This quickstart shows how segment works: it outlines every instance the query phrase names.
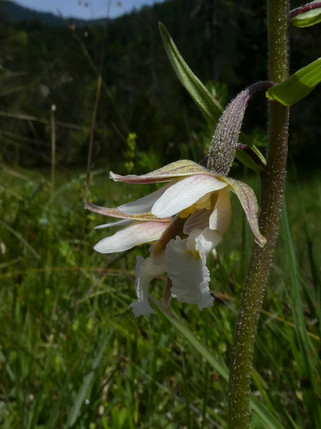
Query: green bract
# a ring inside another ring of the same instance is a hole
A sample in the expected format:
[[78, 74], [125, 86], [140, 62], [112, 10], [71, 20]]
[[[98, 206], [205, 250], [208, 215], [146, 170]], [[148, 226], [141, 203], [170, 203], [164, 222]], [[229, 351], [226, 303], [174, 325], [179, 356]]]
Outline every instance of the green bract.
[[285, 106], [291, 106], [307, 96], [315, 87], [315, 86], [321, 82], [321, 58], [318, 59], [298, 71], [292, 75], [285, 81], [270, 88], [266, 93], [267, 98], [277, 101]]

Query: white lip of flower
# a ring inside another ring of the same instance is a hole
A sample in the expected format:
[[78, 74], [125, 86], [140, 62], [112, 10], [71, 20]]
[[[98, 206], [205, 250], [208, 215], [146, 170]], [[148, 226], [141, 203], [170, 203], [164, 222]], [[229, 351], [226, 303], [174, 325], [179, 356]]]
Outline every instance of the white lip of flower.
[[158, 190], [142, 198], [115, 208], [105, 208], [96, 206], [86, 201], [85, 208], [103, 215], [123, 219], [114, 223], [102, 225], [97, 228], [130, 224], [111, 236], [103, 239], [96, 244], [94, 250], [104, 254], [124, 251], [144, 243], [155, 243], [147, 260], [138, 255], [135, 272], [135, 284], [137, 299], [131, 306], [135, 316], [148, 315], [153, 312], [148, 300], [148, 290], [150, 281], [166, 271], [171, 282], [171, 296], [182, 302], [197, 304], [200, 309], [214, 305], [209, 286], [210, 276], [206, 264], [206, 257], [218, 244], [229, 227], [232, 214], [228, 190], [233, 191], [237, 196], [245, 213], [256, 243], [262, 247], [266, 241], [259, 231], [257, 216], [258, 207], [254, 191], [246, 184], [224, 176], [219, 176], [190, 160], [181, 160], [144, 175], [138, 176], [133, 175], [121, 176], [110, 172], [112, 180], [133, 184], [169, 182]]

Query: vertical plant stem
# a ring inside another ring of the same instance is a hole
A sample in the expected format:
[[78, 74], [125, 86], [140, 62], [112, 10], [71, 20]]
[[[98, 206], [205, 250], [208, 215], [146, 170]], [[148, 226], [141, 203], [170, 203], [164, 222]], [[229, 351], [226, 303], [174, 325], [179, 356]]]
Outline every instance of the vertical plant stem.
[[[250, 412], [249, 405], [251, 373], [257, 327], [266, 285], [269, 274], [280, 222], [281, 211], [285, 186], [289, 113], [287, 108], [276, 102], [270, 102], [269, 111], [269, 146], [266, 169], [262, 175], [262, 183], [260, 225], [261, 233], [267, 238], [267, 244], [262, 249], [258, 245], [254, 247], [249, 270], [241, 300], [240, 307], [232, 349], [229, 384], [229, 429], [248, 429], [250, 425]], [[269, 79], [277, 83], [286, 79], [288, 72], [288, 41], [287, 37], [288, 19], [288, 0], [267, 0], [268, 20]]]
[[90, 186], [91, 164], [92, 166], [92, 156], [94, 139], [94, 135], [96, 124], [96, 122], [98, 107], [99, 102], [101, 93], [102, 77], [101, 75], [98, 76], [97, 85], [96, 96], [94, 106], [92, 118], [92, 122], [90, 132], [87, 161], [87, 175], [86, 180], [85, 195], [87, 198], [87, 194]]
[[[55, 187], [55, 178], [56, 156], [56, 133], [55, 114], [56, 106], [52, 104], [51, 109], [51, 207], [52, 205]], [[52, 212], [52, 206], [51, 208], [51, 214]]]
[[[52, 240], [53, 232], [53, 211], [54, 207], [53, 204], [54, 200], [55, 184], [56, 157], [56, 123], [55, 116], [56, 106], [53, 104], [51, 107], [51, 115], [50, 119], [51, 131], [51, 175], [50, 198], [50, 203], [49, 207], [50, 211], [49, 216], [48, 239], [49, 243], [51, 244]], [[47, 260], [47, 264], [49, 268], [51, 265], [51, 245], [49, 245], [48, 247]], [[47, 274], [47, 280], [49, 277], [49, 270]]]

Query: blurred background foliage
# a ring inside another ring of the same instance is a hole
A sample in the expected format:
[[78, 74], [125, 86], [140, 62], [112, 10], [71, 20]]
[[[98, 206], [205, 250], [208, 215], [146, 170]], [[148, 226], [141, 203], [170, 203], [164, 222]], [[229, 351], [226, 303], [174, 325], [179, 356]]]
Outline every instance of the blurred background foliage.
[[[255, 81], [266, 79], [267, 71], [266, 59], [265, 3], [248, 0], [240, 2], [213, 0], [168, 0], [112, 20], [82, 21], [67, 21], [49, 14], [33, 13], [10, 2], [2, 2], [0, 29], [1, 46], [0, 57], [0, 94], [1, 98], [0, 127], [1, 156], [4, 160], [25, 166], [44, 166], [50, 159], [50, 120], [51, 104], [56, 105], [57, 155], [59, 164], [77, 166], [85, 164], [97, 89], [97, 76], [101, 74], [103, 82], [99, 97], [95, 127], [93, 160], [95, 166], [118, 165], [122, 169], [129, 133], [136, 133], [137, 158], [157, 156], [160, 163], [184, 157], [203, 158], [213, 131], [206, 128], [203, 119], [174, 75], [163, 48], [158, 30], [158, 21], [164, 22], [185, 59], [197, 76], [208, 86], [224, 105], [242, 89]], [[290, 157], [302, 166], [317, 167], [320, 161], [319, 142], [321, 135], [318, 119], [320, 115], [320, 93], [318, 89], [307, 99], [302, 101], [292, 109]], [[318, 58], [320, 50], [318, 35], [319, 27], [307, 29], [291, 28], [292, 56], [291, 72]], [[266, 114], [263, 95], [253, 100], [246, 115], [245, 130], [257, 142], [264, 143], [263, 135], [266, 127]]]

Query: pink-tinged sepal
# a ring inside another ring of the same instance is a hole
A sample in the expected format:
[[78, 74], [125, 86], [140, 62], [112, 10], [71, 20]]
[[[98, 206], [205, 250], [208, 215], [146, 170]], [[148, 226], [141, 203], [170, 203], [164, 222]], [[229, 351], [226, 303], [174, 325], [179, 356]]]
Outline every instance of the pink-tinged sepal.
[[225, 177], [221, 177], [230, 185], [231, 190], [235, 193], [239, 200], [246, 215], [248, 223], [253, 234], [255, 242], [262, 248], [266, 243], [266, 239], [260, 232], [258, 222], [258, 206], [256, 197], [254, 191], [249, 186], [244, 183], [240, 181]]
[[211, 174], [206, 168], [192, 161], [188, 160], [180, 160], [169, 164], [161, 168], [140, 176], [134, 175], [129, 175], [123, 176], [110, 172], [110, 177], [112, 180], [127, 183], [141, 184], [156, 183], [165, 182], [181, 178], [185, 176], [189, 176], [197, 174]]
[[166, 223], [170, 222], [170, 219], [159, 219], [151, 213], [135, 214], [127, 214], [121, 211], [117, 207], [113, 208], [109, 208], [96, 205], [91, 203], [87, 200], [85, 200], [84, 205], [85, 209], [89, 210], [96, 213], [106, 216], [117, 218], [126, 219], [134, 221], [157, 221]]

